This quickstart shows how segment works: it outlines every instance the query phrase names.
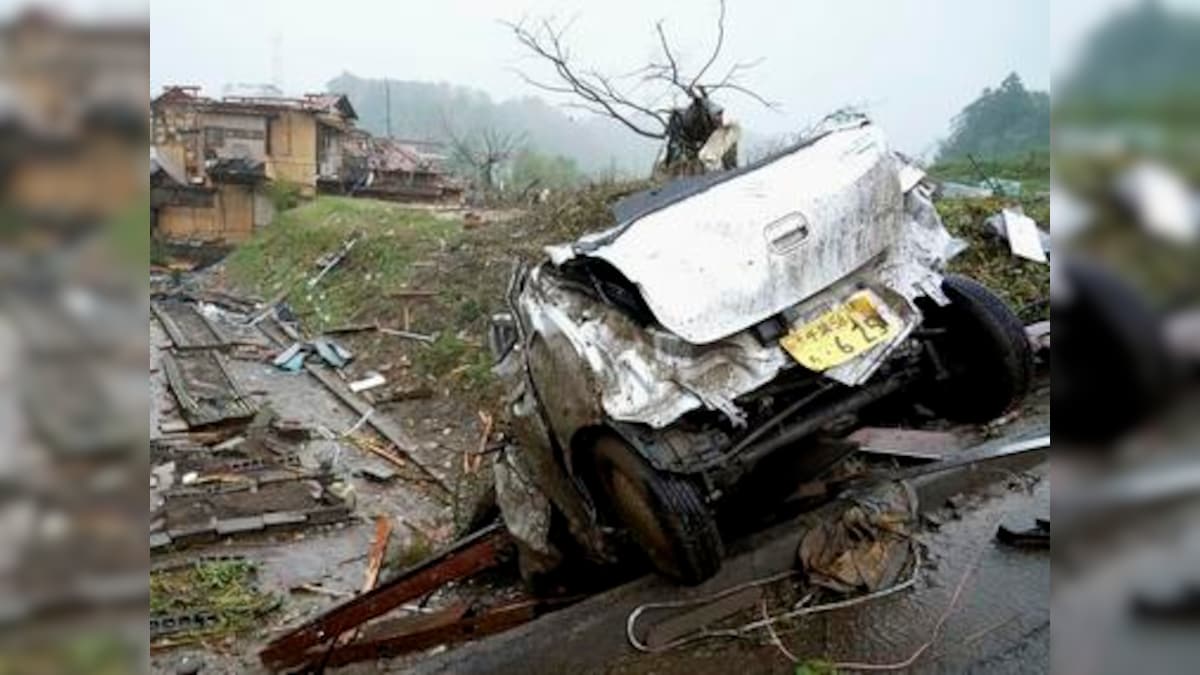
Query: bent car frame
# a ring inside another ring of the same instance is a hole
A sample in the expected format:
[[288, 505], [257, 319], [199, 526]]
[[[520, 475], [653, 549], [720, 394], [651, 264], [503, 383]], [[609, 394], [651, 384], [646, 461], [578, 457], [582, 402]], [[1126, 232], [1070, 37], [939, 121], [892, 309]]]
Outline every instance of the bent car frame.
[[1032, 357], [1021, 323], [1005, 304], [979, 283], [940, 271], [963, 245], [947, 233], [934, 208], [924, 173], [890, 150], [880, 129], [862, 116], [831, 119], [791, 148], [739, 170], [691, 178], [627, 198], [615, 206], [616, 226], [547, 250], [548, 261], [515, 272], [508, 291], [510, 312], [494, 316], [490, 342], [507, 392], [514, 442], [496, 461], [497, 495], [507, 525], [520, 543], [522, 569], [528, 578], [548, 573], [573, 553], [601, 562], [619, 559], [623, 547], [635, 545], [658, 571], [683, 583], [697, 583], [718, 571], [723, 549], [718, 519], [750, 473], [774, 456], [804, 454], [811, 439], [848, 433], [855, 417], [886, 399], [914, 401], [951, 420], [984, 421], [1005, 412], [1022, 398], [1031, 383]]

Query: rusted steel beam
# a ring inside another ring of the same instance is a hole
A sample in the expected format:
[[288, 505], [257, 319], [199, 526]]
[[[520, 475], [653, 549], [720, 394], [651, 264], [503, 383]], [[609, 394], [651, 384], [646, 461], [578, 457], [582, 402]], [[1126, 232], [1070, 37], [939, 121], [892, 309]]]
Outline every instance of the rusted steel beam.
[[448, 582], [468, 577], [506, 562], [511, 552], [512, 540], [502, 524], [497, 523], [459, 541], [448, 549], [429, 558], [401, 573], [395, 578], [334, 608], [267, 644], [260, 653], [260, 659], [266, 667], [275, 670], [296, 666], [309, 661], [309, 650], [392, 610], [404, 603], [433, 591]]
[[454, 644], [501, 632], [530, 621], [547, 612], [565, 605], [577, 598], [552, 600], [528, 600], [484, 610], [473, 616], [463, 617], [461, 607], [455, 607], [443, 613], [423, 617], [422, 627], [409, 626], [399, 631], [365, 639], [337, 647], [330, 654], [309, 653], [309, 662], [319, 661], [330, 667], [337, 667], [360, 661], [390, 658], [444, 644]]

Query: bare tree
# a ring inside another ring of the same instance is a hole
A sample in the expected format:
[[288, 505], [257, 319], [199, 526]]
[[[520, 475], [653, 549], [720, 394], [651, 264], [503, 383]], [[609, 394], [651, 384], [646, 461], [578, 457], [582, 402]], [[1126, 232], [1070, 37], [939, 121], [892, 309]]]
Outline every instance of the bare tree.
[[479, 180], [481, 188], [486, 192], [490, 192], [494, 189], [496, 169], [519, 151], [525, 144], [526, 136], [524, 132], [505, 131], [494, 127], [486, 127], [472, 133], [464, 134], [457, 132], [450, 123], [445, 122], [444, 126], [452, 157], [456, 161], [469, 167]]
[[[739, 77], [762, 61], [735, 62], [718, 79], [708, 77], [724, 46], [726, 9], [725, 0], [720, 0], [714, 46], [701, 66], [692, 74], [687, 74], [668, 37], [663, 20], [654, 25], [662, 55], [643, 67], [620, 76], [607, 75], [576, 61], [564, 39], [571, 23], [561, 24], [547, 17], [535, 22], [507, 23], [520, 43], [535, 56], [551, 65], [556, 77], [554, 83], [537, 80], [521, 70], [515, 71], [527, 83], [544, 91], [571, 96], [574, 100], [565, 105], [612, 118], [636, 134], [667, 142], [665, 162], [668, 172], [683, 164], [694, 161], [702, 145], [722, 123], [722, 109], [711, 101], [711, 95], [724, 91], [740, 93], [774, 110], [778, 106], [740, 83]], [[680, 93], [686, 102], [683, 106], [673, 105]]]

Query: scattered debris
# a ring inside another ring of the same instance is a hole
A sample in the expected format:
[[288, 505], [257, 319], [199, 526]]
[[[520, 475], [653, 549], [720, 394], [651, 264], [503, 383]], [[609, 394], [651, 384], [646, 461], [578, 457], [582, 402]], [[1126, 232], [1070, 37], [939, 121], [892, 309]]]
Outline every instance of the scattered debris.
[[991, 188], [949, 181], [943, 181], [939, 187], [939, 195], [944, 198], [957, 199], [971, 199], [988, 198], [994, 196], [994, 192]]
[[348, 386], [351, 392], [358, 393], [384, 385], [386, 382], [386, 378], [377, 372], [371, 371], [365, 378], [358, 380], [349, 382]]
[[1021, 530], [1015, 530], [1004, 524], [999, 525], [996, 534], [996, 539], [999, 543], [1018, 548], [1050, 548], [1051, 544], [1050, 529], [1050, 521], [1038, 518], [1033, 527]]
[[303, 364], [304, 358], [303, 351], [305, 346], [298, 342], [294, 342], [291, 346], [278, 354], [272, 361], [273, 365], [280, 368], [291, 371], [298, 371]]
[[392, 529], [392, 522], [387, 516], [377, 516], [375, 520], [375, 532], [373, 541], [370, 551], [361, 593], [366, 593], [375, 588], [382, 566], [384, 557]]
[[353, 354], [338, 343], [326, 337], [319, 337], [312, 340], [309, 344], [317, 353], [325, 363], [337, 369], [345, 367], [353, 358]]
[[[388, 441], [401, 451], [413, 459], [412, 464], [448, 494], [454, 493], [449, 481], [441, 475], [441, 466], [434, 462], [421, 462], [413, 455], [422, 449], [394, 421], [385, 416], [370, 416], [367, 422]], [[353, 392], [348, 390], [342, 381], [323, 368], [306, 363], [305, 369], [346, 405], [360, 415], [365, 415], [374, 407]], [[284, 340], [276, 334], [272, 328], [287, 333], [286, 325], [276, 321], [263, 326], [264, 333], [277, 344], [282, 345]], [[379, 450], [377, 454], [400, 466], [404, 466], [405, 462], [390, 452]]]
[[472, 452], [464, 447], [462, 464], [463, 472], [467, 474], [474, 474], [479, 468], [485, 455], [490, 437], [492, 432], [494, 421], [493, 416], [484, 411], [479, 411], [478, 416], [483, 427], [478, 447]]
[[360, 238], [360, 234], [356, 233], [342, 243], [344, 244], [335, 252], [322, 257], [317, 263], [322, 266], [319, 272], [313, 277], [306, 282], [307, 289], [313, 289], [331, 269], [339, 264], [354, 247], [358, 242]]
[[430, 398], [434, 396], [435, 392], [431, 387], [424, 385], [415, 385], [417, 386], [403, 387], [394, 389], [386, 393], [375, 396], [376, 403], [388, 403]]
[[386, 483], [390, 482], [396, 478], [398, 474], [390, 469], [372, 464], [361, 467], [358, 471], [359, 475], [369, 480], [380, 483]]
[[293, 592], [305, 592], [323, 595], [340, 599], [348, 597], [354, 594], [345, 591], [341, 591], [324, 587], [316, 584], [307, 583], [291, 587], [289, 590]]
[[1143, 620], [1160, 621], [1184, 621], [1193, 622], [1200, 617], [1200, 583], [1190, 582], [1162, 591], [1140, 591], [1133, 596], [1131, 608], [1135, 616]]
[[1036, 322], [1025, 327], [1025, 330], [1036, 355], [1040, 357], [1047, 355], [1051, 348], [1051, 329], [1050, 320]]
[[255, 415], [258, 408], [242, 390], [230, 373], [224, 357], [220, 353], [210, 350], [162, 354], [162, 362], [169, 387], [179, 404], [183, 417], [192, 428], [223, 422], [247, 420]]
[[176, 300], [160, 302], [151, 302], [151, 311], [164, 329], [177, 349], [189, 349], [228, 348], [230, 344], [216, 325], [193, 305]]
[[849, 500], [840, 516], [822, 521], [804, 535], [797, 550], [799, 564], [812, 584], [840, 593], [849, 593], [863, 590], [871, 592], [895, 585], [915, 563], [916, 551], [911, 529], [916, 521], [917, 506], [915, 493], [903, 483], [890, 483], [877, 487], [870, 495]]
[[445, 550], [421, 562], [383, 584], [332, 609], [268, 643], [259, 654], [263, 664], [274, 671], [318, 662], [331, 666], [398, 655], [419, 649], [456, 642], [502, 631], [535, 618], [539, 614], [574, 600], [522, 601], [501, 607], [474, 611], [468, 618], [466, 605], [458, 605], [411, 622], [389, 622], [366, 638], [343, 644], [328, 644], [330, 640], [355, 630], [370, 620], [385, 614], [452, 581], [464, 579], [499, 565], [511, 555], [512, 541], [499, 523], [457, 541]]
[[1049, 263], [1047, 255], [1050, 250], [1050, 235], [1039, 228], [1033, 219], [1024, 214], [1019, 208], [1005, 208], [1001, 212], [986, 219], [985, 223], [995, 234], [1008, 241], [1011, 250], [1014, 255], [1036, 262]]
[[1136, 164], [1117, 179], [1116, 193], [1128, 206], [1145, 230], [1169, 242], [1184, 245], [1195, 243], [1200, 234], [1200, 209], [1187, 182], [1177, 173], [1162, 165], [1147, 161]]
[[418, 341], [429, 344], [433, 343], [437, 340], [435, 336], [416, 333], [404, 330], [400, 330], [383, 327], [378, 327], [379, 332], [390, 335]]

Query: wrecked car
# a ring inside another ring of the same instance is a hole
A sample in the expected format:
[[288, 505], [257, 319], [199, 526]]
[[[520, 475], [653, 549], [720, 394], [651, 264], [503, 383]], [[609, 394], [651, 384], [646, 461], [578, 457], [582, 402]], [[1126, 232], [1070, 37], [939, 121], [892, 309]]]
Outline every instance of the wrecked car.
[[720, 515], [733, 501], [746, 501], [745, 479], [778, 457], [803, 458], [813, 439], [849, 434], [857, 416], [890, 400], [913, 401], [950, 420], [987, 421], [1013, 407], [1031, 386], [1032, 356], [1021, 322], [1004, 302], [978, 282], [939, 271], [964, 245], [947, 233], [935, 210], [923, 172], [890, 150], [880, 129], [864, 117], [828, 120], [818, 130], [778, 154], [737, 170], [683, 179], [653, 191], [629, 196], [613, 207], [616, 226], [546, 250], [549, 260], [515, 273], [508, 289], [509, 311], [493, 317], [490, 340], [507, 392], [514, 444], [498, 457], [495, 467], [498, 501], [507, 526], [520, 543], [522, 572], [528, 577], [546, 573], [577, 553], [597, 562], [618, 560], [624, 547], [640, 549], [659, 572], [683, 583], [699, 583], [719, 570], [723, 553]]

